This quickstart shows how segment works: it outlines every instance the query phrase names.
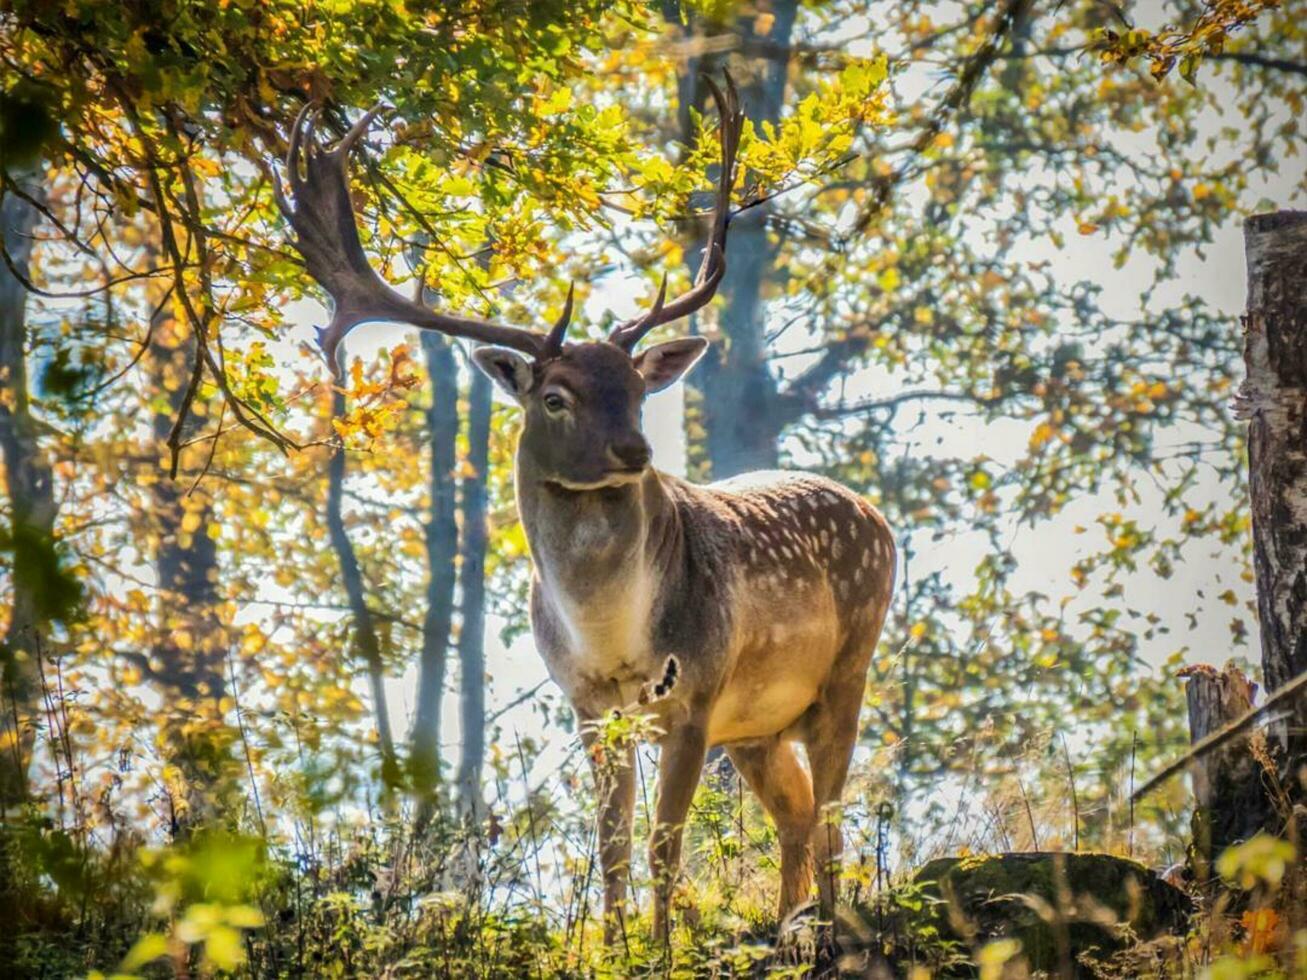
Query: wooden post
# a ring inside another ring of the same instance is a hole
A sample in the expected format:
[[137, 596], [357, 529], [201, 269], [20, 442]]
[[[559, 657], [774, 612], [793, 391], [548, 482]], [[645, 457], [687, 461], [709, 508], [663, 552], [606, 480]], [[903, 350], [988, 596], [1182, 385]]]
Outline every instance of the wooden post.
[[[1245, 226], [1248, 293], [1243, 352], [1247, 374], [1236, 400], [1236, 415], [1249, 421], [1250, 484], [1257, 597], [1264, 677], [1268, 695], [1307, 670], [1307, 212], [1283, 211], [1251, 217]], [[1268, 732], [1286, 790], [1294, 802], [1307, 800], [1303, 776], [1307, 761], [1307, 698], [1297, 698], [1270, 727]]]
[[[1263, 830], [1278, 830], [1278, 818], [1265, 787], [1262, 759], [1267, 759], [1264, 733], [1253, 729], [1194, 759], [1189, 768], [1195, 800], [1192, 826], [1191, 866], [1197, 882], [1210, 881], [1210, 864], [1227, 846], [1248, 839]], [[1179, 673], [1185, 680], [1191, 742], [1198, 742], [1244, 715], [1252, 706], [1256, 686], [1231, 662], [1222, 671], [1207, 665], [1189, 666]]]

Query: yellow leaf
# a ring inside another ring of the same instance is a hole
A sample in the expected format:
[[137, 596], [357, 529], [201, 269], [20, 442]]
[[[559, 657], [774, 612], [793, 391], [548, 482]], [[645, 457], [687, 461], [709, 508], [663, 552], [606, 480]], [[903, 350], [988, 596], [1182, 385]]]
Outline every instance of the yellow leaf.
[[1032, 450], [1041, 448], [1052, 438], [1056, 430], [1054, 426], [1047, 422], [1042, 422], [1033, 431], [1029, 441], [1029, 446]]
[[1086, 221], [1084, 222], [1080, 222], [1077, 226], [1079, 233], [1087, 236], [1096, 233], [1099, 229], [1099, 225]]
[[166, 937], [158, 933], [147, 933], [139, 938], [133, 945], [121, 963], [119, 969], [120, 973], [135, 973], [143, 966], [167, 954], [168, 950], [168, 941]]

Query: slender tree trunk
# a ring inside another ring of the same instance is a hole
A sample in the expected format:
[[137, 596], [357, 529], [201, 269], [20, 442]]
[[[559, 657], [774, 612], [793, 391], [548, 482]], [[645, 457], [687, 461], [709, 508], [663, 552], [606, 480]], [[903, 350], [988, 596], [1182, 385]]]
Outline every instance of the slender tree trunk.
[[[58, 598], [60, 573], [55, 548], [54, 523], [56, 512], [51, 468], [40, 449], [30, 409], [25, 355], [27, 335], [26, 312], [27, 291], [6, 265], [0, 263], [0, 444], [10, 505], [10, 545], [13, 551], [11, 608], [8, 625], [0, 647], [0, 814], [27, 798], [28, 774], [39, 711], [39, 652], [52, 602]], [[37, 210], [13, 194], [6, 194], [0, 207], [0, 235], [14, 265], [25, 278], [28, 273]]]
[[453, 344], [448, 338], [428, 331], [420, 334], [432, 388], [432, 402], [427, 414], [430, 455], [430, 516], [424, 530], [428, 565], [428, 578], [416, 707], [411, 736], [411, 763], [418, 800], [418, 826], [424, 826], [434, 812], [441, 780], [439, 747], [442, 721], [442, 706], [453, 617], [458, 541], [455, 465], [459, 424], [458, 403], [458, 373]]
[[[337, 444], [328, 465], [326, 517], [330, 542], [339, 563], [353, 623], [353, 647], [366, 665], [381, 757], [383, 787], [387, 793], [401, 781], [384, 684], [385, 674], [379, 639], [367, 600], [367, 590], [354, 548], [345, 526], [342, 512], [347, 456], [343, 441]], [[343, 418], [346, 413], [345, 396], [343, 391], [345, 354], [342, 344], [332, 399], [333, 419]]]
[[470, 473], [462, 479], [461, 621], [458, 645], [461, 674], [460, 694], [462, 743], [458, 775], [459, 806], [465, 816], [478, 820], [485, 809], [481, 791], [481, 777], [486, 747], [485, 682], [485, 579], [490, 428], [492, 408], [492, 387], [488, 378], [479, 371], [473, 371], [469, 391], [468, 432]]
[[[1307, 670], [1307, 212], [1284, 211], [1251, 217], [1245, 227], [1248, 287], [1244, 356], [1247, 374], [1238, 396], [1239, 415], [1249, 420], [1249, 451], [1255, 569], [1264, 679], [1269, 694]], [[1270, 738], [1280, 760], [1282, 781], [1293, 802], [1307, 801], [1307, 698], [1300, 698], [1270, 727]]]
[[[770, 207], [753, 208], [732, 222], [729, 238], [727, 269], [721, 285], [720, 342], [715, 343], [688, 381], [697, 397], [688, 418], [700, 415], [705, 434], [703, 447], [692, 447], [692, 453], [702, 453], [695, 470], [717, 480], [750, 470], [776, 467], [779, 457], [779, 438], [787, 417], [777, 383], [767, 364], [765, 286], [774, 272], [775, 252], [766, 227]], [[740, 6], [733, 28], [747, 52], [762, 54], [730, 63], [739, 86], [743, 108], [755, 126], [778, 122], [787, 87], [789, 48], [798, 6], [796, 0], [760, 0]], [[702, 73], [719, 75], [724, 61], [721, 55], [701, 56], [694, 54], [694, 40], [702, 40], [714, 30], [693, 20], [683, 28], [690, 53], [678, 70], [679, 122], [683, 139], [689, 146], [696, 135], [691, 126], [690, 106], [704, 113], [711, 113]], [[695, 246], [688, 254], [693, 271], [697, 271], [704, 229], [697, 228]], [[681, 23], [681, 5], [667, 2], [664, 15], [673, 23]]]

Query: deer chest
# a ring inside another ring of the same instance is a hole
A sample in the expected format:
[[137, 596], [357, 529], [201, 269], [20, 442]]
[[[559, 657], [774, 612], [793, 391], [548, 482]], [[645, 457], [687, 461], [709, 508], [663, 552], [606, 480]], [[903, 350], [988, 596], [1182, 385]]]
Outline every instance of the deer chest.
[[551, 676], [577, 708], [589, 713], [628, 706], [638, 702], [643, 686], [658, 680], [658, 664], [650, 639], [648, 604], [639, 602], [601, 606], [579, 606], [545, 593], [537, 582], [532, 593], [532, 626], [537, 646]]

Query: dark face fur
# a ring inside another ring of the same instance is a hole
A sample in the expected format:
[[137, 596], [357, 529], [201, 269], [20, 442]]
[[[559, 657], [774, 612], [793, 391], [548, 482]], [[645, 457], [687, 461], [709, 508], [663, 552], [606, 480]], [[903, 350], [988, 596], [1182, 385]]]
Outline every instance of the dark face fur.
[[605, 342], [567, 345], [561, 355], [539, 363], [513, 351], [494, 347], [479, 348], [473, 355], [477, 365], [524, 408], [526, 418], [518, 450], [520, 468], [539, 479], [578, 491], [636, 482], [650, 464], [651, 450], [640, 428], [644, 396], [671, 385], [693, 365], [706, 348], [706, 340], [691, 337], [654, 346], [633, 357], [617, 346]]

